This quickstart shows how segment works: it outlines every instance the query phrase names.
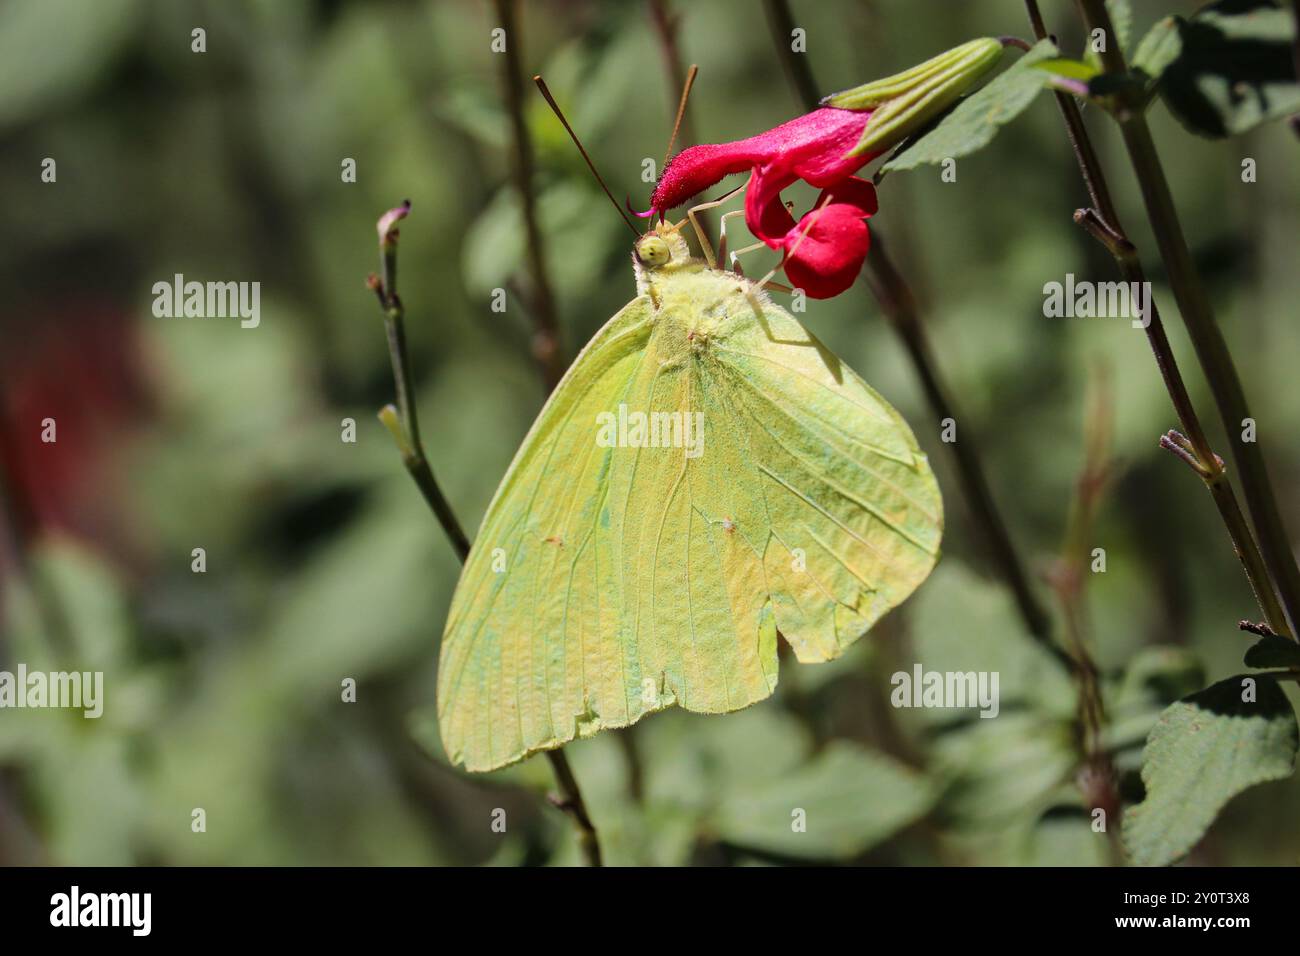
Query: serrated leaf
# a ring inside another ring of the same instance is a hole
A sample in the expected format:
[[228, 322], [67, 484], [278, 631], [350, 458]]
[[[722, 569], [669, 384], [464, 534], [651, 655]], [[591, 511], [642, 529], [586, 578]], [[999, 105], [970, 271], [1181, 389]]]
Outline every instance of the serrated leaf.
[[1300, 86], [1297, 82], [1292, 48], [1295, 26], [1291, 13], [1266, 0], [1219, 0], [1179, 24], [1180, 54], [1164, 68], [1160, 86], [1161, 95], [1172, 112], [1193, 133], [1214, 139], [1242, 133], [1261, 123], [1300, 111]]
[[1182, 17], [1169, 16], [1156, 23], [1140, 41], [1132, 59], [1132, 67], [1143, 72], [1151, 80], [1157, 80], [1169, 65], [1177, 59], [1183, 49], [1180, 28]]
[[1300, 645], [1291, 639], [1275, 635], [1264, 636], [1245, 653], [1244, 662], [1248, 667], [1259, 668], [1270, 668], [1275, 667], [1296, 668], [1300, 667]]
[[924, 776], [887, 756], [838, 740], [801, 768], [755, 790], [730, 794], [719, 804], [711, 824], [719, 837], [735, 845], [803, 859], [844, 859], [860, 854], [924, 815], [933, 803], [936, 792]]
[[909, 169], [925, 164], [938, 164], [947, 159], [969, 155], [986, 146], [995, 136], [999, 128], [1019, 116], [1048, 82], [1050, 74], [1034, 67], [1038, 63], [1059, 56], [1059, 51], [1049, 40], [1042, 40], [1014, 64], [978, 91], [965, 99], [933, 130], [901, 154], [889, 160], [882, 168], [886, 171]]
[[[1251, 786], [1291, 775], [1298, 742], [1296, 715], [1281, 688], [1270, 678], [1239, 675], [1213, 685], [1172, 705], [1164, 712], [1148, 739], [1141, 776], [1146, 789], [1146, 799], [1127, 813], [1123, 825], [1123, 840], [1134, 862], [1140, 865], [1167, 865], [1185, 856], [1200, 839], [1229, 800]], [[1255, 682], [1255, 701], [1242, 701], [1246, 680]]]

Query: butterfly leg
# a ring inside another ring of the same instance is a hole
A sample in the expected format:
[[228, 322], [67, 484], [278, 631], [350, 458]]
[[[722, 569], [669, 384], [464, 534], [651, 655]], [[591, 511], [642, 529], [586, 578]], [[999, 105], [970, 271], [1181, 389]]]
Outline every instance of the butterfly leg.
[[720, 218], [720, 226], [719, 241], [717, 257], [721, 267], [725, 269], [728, 262], [726, 250], [727, 250], [727, 220], [744, 215], [744, 210], [736, 210], [723, 214]]
[[731, 253], [729, 263], [732, 268], [732, 271], [739, 275], [744, 275], [743, 271], [739, 263], [739, 257], [761, 249], [767, 248], [766, 244], [760, 241], [744, 247]]
[[716, 200], [688, 208], [687, 217], [695, 231], [700, 243], [706, 261], [711, 269], [718, 269], [718, 262], [714, 255], [713, 247], [705, 231], [696, 217], [700, 213], [719, 206], [725, 203], [748, 185], [748, 181], [743, 185], [730, 191]]
[[[738, 275], [745, 275], [739, 263], [739, 257], [752, 252], [767, 248], [766, 244], [761, 241], [737, 250], [730, 255], [730, 263], [734, 272]], [[793, 288], [784, 284], [770, 281], [771, 272], [761, 287], [790, 294], [794, 292]]]

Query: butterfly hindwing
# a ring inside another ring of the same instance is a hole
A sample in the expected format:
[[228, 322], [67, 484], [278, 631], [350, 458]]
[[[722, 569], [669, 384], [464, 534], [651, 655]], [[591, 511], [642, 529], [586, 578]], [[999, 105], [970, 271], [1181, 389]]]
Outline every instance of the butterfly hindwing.
[[762, 486], [771, 533], [764, 559], [779, 628], [802, 662], [832, 659], [920, 585], [937, 559], [942, 529], [942, 508], [937, 484], [907, 424], [893, 408], [785, 311], [767, 304], [761, 321], [741, 322], [716, 352], [721, 374], [732, 383], [727, 395], [735, 415], [742, 416], [750, 454], [747, 465]]

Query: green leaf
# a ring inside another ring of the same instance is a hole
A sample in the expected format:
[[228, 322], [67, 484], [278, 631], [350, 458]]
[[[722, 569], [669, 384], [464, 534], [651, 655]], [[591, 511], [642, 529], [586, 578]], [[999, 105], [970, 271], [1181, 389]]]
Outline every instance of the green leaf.
[[965, 99], [934, 129], [901, 154], [890, 159], [882, 168], [886, 171], [911, 169], [924, 164], [938, 164], [947, 159], [969, 155], [986, 146], [994, 137], [998, 129], [1021, 114], [1048, 82], [1049, 74], [1034, 65], [1060, 55], [1058, 49], [1049, 40], [1043, 40], [983, 88]]
[[1127, 664], [1116, 697], [1116, 703], [1121, 707], [1137, 704], [1154, 704], [1161, 710], [1202, 687], [1206, 680], [1203, 666], [1198, 657], [1186, 649], [1170, 646], [1155, 646], [1138, 650]]
[[837, 859], [853, 857], [871, 848], [924, 815], [933, 803], [936, 791], [922, 775], [887, 756], [838, 740], [798, 770], [775, 779], [766, 786], [727, 795], [716, 810], [712, 823], [718, 836], [729, 843], [791, 857], [810, 859]]
[[[1296, 716], [1284, 693], [1273, 679], [1241, 675], [1219, 682], [1172, 705], [1164, 712], [1148, 739], [1142, 772], [1147, 797], [1124, 816], [1123, 840], [1135, 863], [1142, 865], [1168, 865], [1185, 855], [1201, 838], [1228, 800], [1247, 788], [1263, 782], [1285, 778], [1291, 774], [1298, 741]], [[1253, 685], [1255, 701], [1242, 700]]]
[[1244, 662], [1248, 667], [1263, 668], [1281, 667], [1290, 668], [1300, 668], [1300, 645], [1290, 639], [1275, 634], [1264, 637], [1246, 652]]
[[1067, 58], [1059, 57], [1042, 61], [1035, 64], [1035, 68], [1043, 70], [1051, 74], [1077, 80], [1088, 81], [1097, 75], [1100, 70], [1097, 65]]
[[1133, 13], [1130, 0], [1106, 0], [1106, 6], [1112, 22], [1115, 28], [1122, 49], [1127, 50], [1132, 32]]
[[509, 119], [502, 106], [499, 95], [480, 83], [463, 80], [449, 82], [441, 95], [435, 98], [431, 107], [438, 118], [466, 133], [480, 143], [504, 151], [510, 144]]
[[1120, 772], [1136, 771], [1140, 768], [1143, 748], [1151, 730], [1165, 709], [1179, 699], [1203, 687], [1205, 680], [1204, 670], [1199, 659], [1186, 649], [1168, 646], [1142, 648], [1131, 658], [1117, 684], [1113, 688], [1109, 685], [1106, 693], [1108, 722], [1103, 734], [1105, 744]]
[[1139, 70], [1151, 80], [1158, 80], [1167, 67], [1178, 58], [1182, 51], [1182, 40], [1180, 28], [1183, 21], [1181, 17], [1169, 16], [1156, 23], [1141, 40], [1133, 56], [1131, 65], [1135, 70]]
[[933, 765], [938, 776], [946, 784], [939, 813], [944, 821], [966, 831], [1014, 828], [1047, 810], [1055, 801], [1059, 788], [1071, 780], [1077, 761], [1071, 720], [1047, 717], [1040, 713], [1003, 711], [996, 719], [977, 719], [956, 730], [938, 736], [933, 746]]
[[1013, 865], [1057, 867], [1104, 866], [1108, 863], [1108, 839], [1105, 834], [1094, 831], [1090, 824], [1090, 819], [1081, 809], [1073, 812], [1054, 812], [1044, 815], [1027, 834], [1018, 858], [1010, 861]]
[[1300, 86], [1297, 82], [1292, 48], [1295, 26], [1291, 14], [1267, 0], [1219, 0], [1178, 25], [1181, 48], [1176, 58], [1165, 65], [1159, 89], [1168, 107], [1191, 132], [1213, 139], [1240, 134], [1259, 124], [1300, 111]]
[[[925, 671], [970, 672], [995, 672], [999, 675], [998, 700], [1004, 710], [1015, 708], [1031, 709], [1039, 713], [1071, 717], [1075, 712], [1074, 685], [1060, 664], [1026, 633], [1014, 603], [1005, 589], [990, 587], [988, 580], [952, 558], [941, 562], [910, 608], [914, 658], [898, 662], [901, 670], [910, 672], [918, 662]], [[921, 708], [898, 711], [899, 719], [931, 726], [968, 722], [976, 724], [1001, 724], [1002, 719], [979, 718], [977, 709], [958, 710]], [[971, 641], [970, 634], [987, 635], [986, 639]], [[962, 622], [960, 629], [952, 626], [953, 620]]]

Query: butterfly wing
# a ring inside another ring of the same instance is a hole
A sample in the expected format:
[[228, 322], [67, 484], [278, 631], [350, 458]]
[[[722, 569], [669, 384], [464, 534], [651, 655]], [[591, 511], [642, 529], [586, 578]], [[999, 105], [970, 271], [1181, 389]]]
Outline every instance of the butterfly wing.
[[642, 296], [617, 313], [586, 346], [552, 394], [520, 448], [489, 507], [464, 568], [450, 608], [440, 656], [438, 694], [440, 732], [449, 758], [471, 770], [492, 770], [604, 726], [623, 726], [641, 714], [625, 702], [626, 670], [637, 658], [621, 642], [622, 577], [614, 525], [613, 472], [626, 449], [601, 448], [595, 440], [597, 415], [623, 404], [645, 408], [648, 345], [653, 327], [650, 300]]
[[[731, 443], [724, 453], [704, 455], [697, 484], [700, 507], [749, 514], [758, 528], [746, 534], [745, 574], [762, 582], [779, 630], [802, 663], [834, 659], [890, 609], [902, 602], [929, 574], [938, 557], [943, 524], [941, 495], [926, 458], [900, 414], [784, 310], [764, 301], [759, 321], [739, 321], [710, 349], [713, 361], [699, 363], [725, 410], [716, 416], [731, 427], [715, 438]], [[737, 522], [736, 533], [749, 530]]]
[[[784, 311], [743, 292], [743, 284], [706, 273], [674, 278], [673, 294], [658, 311], [642, 296], [613, 318], [584, 349], [539, 416], [493, 500], [458, 585], [443, 639], [438, 692], [441, 733], [449, 758], [471, 770], [491, 770], [604, 728], [620, 727], [673, 704], [698, 712], [734, 711], [769, 695], [776, 684], [778, 628], [804, 662], [831, 659], [920, 584], [937, 558], [942, 505], [926, 460], [898, 414]], [[602, 447], [596, 440], [598, 416], [622, 406], [651, 415], [703, 416], [704, 438], [698, 457], [688, 454], [689, 441], [670, 447]]]

